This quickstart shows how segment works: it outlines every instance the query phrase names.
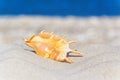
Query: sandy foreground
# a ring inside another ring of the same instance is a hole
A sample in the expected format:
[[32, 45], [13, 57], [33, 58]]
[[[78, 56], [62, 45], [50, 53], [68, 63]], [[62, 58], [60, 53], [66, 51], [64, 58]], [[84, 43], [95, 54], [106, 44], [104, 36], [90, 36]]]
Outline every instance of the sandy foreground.
[[[56, 17], [36, 16], [13, 16], [9, 17], [0, 17], [0, 70], [0, 80], [120, 80], [120, 17], [90, 17], [86, 18], [69, 16], [70, 17]], [[66, 39], [69, 40], [75, 40], [78, 42], [70, 45], [70, 47], [79, 51], [80, 51], [83, 56], [84, 57], [70, 57], [73, 61], [75, 63], [71, 64], [58, 62], [48, 59], [43, 58], [38, 56], [32, 52], [31, 51], [32, 49], [25, 45], [22, 39], [24, 38], [28, 38], [33, 34], [37, 35], [42, 30], [48, 31], [49, 32], [53, 32], [59, 35], [67, 35]]]

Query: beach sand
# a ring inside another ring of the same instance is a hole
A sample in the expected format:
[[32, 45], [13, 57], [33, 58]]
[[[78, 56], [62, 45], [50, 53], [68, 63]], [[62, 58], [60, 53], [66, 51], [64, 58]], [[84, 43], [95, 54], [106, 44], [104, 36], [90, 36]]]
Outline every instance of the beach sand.
[[[71, 16], [65, 17], [57, 17], [35, 16], [11, 16], [9, 17], [0, 17], [0, 70], [0, 80], [53, 80], [119, 80], [120, 78], [120, 17], [105, 17], [107, 16], [99, 17], [85, 17], [87, 18], [79, 17], [75, 17]], [[66, 39], [69, 40], [74, 40], [78, 42], [70, 45], [70, 47], [76, 50], [80, 51], [83, 56], [84, 57], [70, 57], [70, 59], [72, 59], [74, 63], [72, 64], [57, 62], [49, 59], [43, 58], [37, 55], [33, 52], [32, 53], [32, 49], [25, 45], [25, 44], [22, 39], [24, 38], [28, 38], [33, 34], [37, 35], [42, 30], [48, 31], [49, 32], [53, 32], [59, 35], [66, 35]]]

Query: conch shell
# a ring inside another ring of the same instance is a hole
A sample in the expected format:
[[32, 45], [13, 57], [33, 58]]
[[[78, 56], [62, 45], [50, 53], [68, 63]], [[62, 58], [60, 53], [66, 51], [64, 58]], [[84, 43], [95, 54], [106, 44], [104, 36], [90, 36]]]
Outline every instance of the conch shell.
[[64, 37], [61, 37], [53, 33], [45, 32], [46, 31], [41, 31], [41, 32], [38, 36], [32, 35], [32, 36], [29, 40], [25, 39], [24, 40], [27, 45], [35, 50], [36, 54], [43, 57], [48, 58], [49, 58], [56, 61], [63, 62], [74, 63], [67, 57], [67, 53], [68, 53], [70, 52], [79, 54], [80, 52], [73, 50], [69, 48], [69, 44], [75, 42], [73, 41], [67, 41], [63, 39], [66, 37], [62, 36]]

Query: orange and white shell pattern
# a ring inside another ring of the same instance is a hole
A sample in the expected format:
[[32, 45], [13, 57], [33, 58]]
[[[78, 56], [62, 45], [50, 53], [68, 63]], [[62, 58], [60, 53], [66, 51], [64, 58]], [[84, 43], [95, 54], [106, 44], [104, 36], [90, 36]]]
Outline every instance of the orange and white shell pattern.
[[32, 36], [29, 40], [25, 39], [24, 40], [27, 45], [35, 50], [36, 54], [46, 58], [49, 58], [56, 61], [63, 62], [74, 63], [67, 57], [67, 53], [70, 52], [79, 54], [79, 52], [77, 51], [72, 50], [69, 48], [69, 44], [75, 42], [73, 41], [67, 41], [63, 38], [66, 38], [64, 37], [65, 36], [61, 37], [53, 33], [45, 32], [47, 31], [42, 31], [38, 36], [32, 35]]

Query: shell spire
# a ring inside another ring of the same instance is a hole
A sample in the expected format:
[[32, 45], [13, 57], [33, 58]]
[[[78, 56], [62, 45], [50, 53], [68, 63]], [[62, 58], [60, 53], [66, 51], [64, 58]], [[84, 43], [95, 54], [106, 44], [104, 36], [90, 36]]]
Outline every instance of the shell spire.
[[74, 41], [66, 41], [64, 38], [66, 37], [64, 36], [61, 37], [53, 33], [50, 33], [45, 31], [41, 31], [39, 35], [38, 36], [32, 35], [29, 40], [25, 39], [24, 40], [24, 41], [27, 45], [35, 50], [36, 54], [46, 58], [49, 58], [56, 61], [63, 62], [73, 63], [72, 60], [71, 60], [67, 57], [67, 53], [70, 52], [74, 53], [79, 54], [80, 52], [72, 50], [69, 48], [69, 44], [76, 42]]

